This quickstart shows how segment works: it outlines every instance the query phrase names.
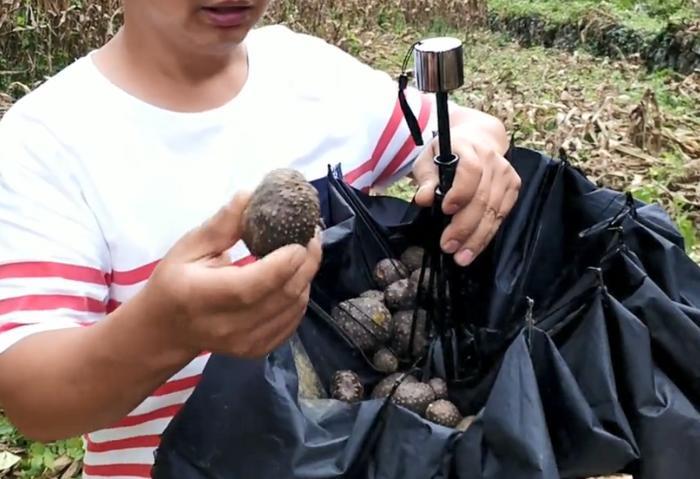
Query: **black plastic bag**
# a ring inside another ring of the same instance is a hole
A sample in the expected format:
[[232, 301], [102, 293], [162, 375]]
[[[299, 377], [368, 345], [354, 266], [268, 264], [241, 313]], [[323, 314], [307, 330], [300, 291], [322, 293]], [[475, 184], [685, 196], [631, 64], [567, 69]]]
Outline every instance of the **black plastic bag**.
[[[312, 291], [313, 303], [294, 340], [260, 362], [212, 356], [194, 393], [164, 433], [153, 471], [155, 479], [252, 478], [577, 478], [626, 471], [645, 479], [695, 477], [700, 461], [700, 417], [696, 409], [699, 389], [694, 351], [700, 350], [700, 269], [684, 254], [682, 238], [661, 209], [641, 204], [620, 193], [596, 187], [572, 166], [527, 149], [513, 148], [508, 157], [524, 181], [518, 203], [488, 250], [459, 278], [469, 285], [463, 320], [475, 326], [478, 355], [472, 377], [450, 385], [451, 398], [473, 422], [465, 432], [437, 425], [385, 398], [347, 404], [327, 398], [332, 374], [347, 368], [358, 373], [367, 392], [385, 375], [373, 366], [370, 358], [342, 333], [329, 316], [332, 307], [373, 287], [372, 268], [381, 258], [396, 257], [409, 245], [424, 243], [432, 225], [429, 212], [394, 198], [368, 196], [344, 184], [339, 169], [315, 182], [321, 196], [326, 231], [324, 237], [324, 263]], [[303, 351], [325, 397], [316, 400], [300, 397], [298, 350]], [[440, 372], [430, 361], [419, 374]], [[440, 358], [440, 342], [433, 344], [429, 355]]]

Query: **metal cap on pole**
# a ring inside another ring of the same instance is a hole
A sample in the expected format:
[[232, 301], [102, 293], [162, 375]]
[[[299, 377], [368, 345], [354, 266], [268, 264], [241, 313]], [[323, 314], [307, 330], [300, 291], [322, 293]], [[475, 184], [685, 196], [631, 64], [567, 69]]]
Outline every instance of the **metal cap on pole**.
[[443, 197], [451, 187], [459, 159], [451, 150], [450, 127], [448, 105], [448, 93], [462, 86], [464, 82], [463, 44], [460, 40], [450, 37], [437, 37], [424, 40], [417, 43], [414, 48], [415, 76], [418, 89], [424, 92], [435, 93], [438, 119], [438, 131], [440, 154], [435, 157], [435, 162], [439, 168], [440, 183], [437, 191], [438, 197]]
[[454, 37], [438, 37], [422, 41], [415, 48], [414, 54], [415, 64], [415, 73], [417, 86], [420, 91], [434, 93], [452, 91], [464, 85], [463, 43]]

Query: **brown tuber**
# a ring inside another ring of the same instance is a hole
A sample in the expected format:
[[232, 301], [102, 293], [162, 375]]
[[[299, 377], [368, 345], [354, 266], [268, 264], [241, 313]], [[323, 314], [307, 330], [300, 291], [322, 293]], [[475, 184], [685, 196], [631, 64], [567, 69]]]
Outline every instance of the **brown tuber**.
[[448, 392], [447, 383], [441, 378], [436, 378], [429, 379], [428, 383], [434, 391], [436, 395], [437, 399], [448, 399]]
[[410, 383], [403, 382], [396, 390], [391, 400], [396, 404], [404, 407], [424, 417], [427, 408], [429, 404], [435, 401], [435, 395], [432, 389], [428, 384], [420, 382]]
[[[414, 311], [410, 310], [403, 310], [394, 314], [393, 319], [393, 334], [390, 345], [393, 351], [397, 353], [400, 358], [414, 357], [422, 354], [429, 343], [429, 339], [426, 335], [427, 314], [425, 310], [419, 309], [416, 313], [414, 331]], [[413, 344], [411, 349], [411, 336], [413, 332]]]
[[362, 400], [364, 395], [364, 389], [357, 374], [349, 370], [341, 370], [343, 371], [338, 371], [333, 375], [331, 383], [331, 395], [334, 399], [350, 403], [358, 402]]
[[299, 244], [305, 247], [315, 235], [322, 222], [318, 192], [304, 177], [300, 172], [287, 168], [270, 171], [254, 191], [243, 216], [243, 230], [242, 238], [250, 253], [260, 259], [275, 250], [290, 244]]
[[423, 262], [424, 252], [423, 248], [415, 246], [410, 246], [402, 253], [400, 259], [403, 264], [411, 271], [419, 270], [422, 266]]
[[392, 390], [396, 385], [397, 381], [401, 381], [401, 384], [418, 382], [417, 378], [413, 375], [396, 372], [379, 381], [372, 391], [371, 398], [374, 399], [386, 398], [390, 395]]
[[402, 279], [391, 284], [385, 289], [384, 296], [384, 303], [392, 310], [404, 310], [412, 308], [415, 304], [416, 296], [416, 286], [408, 279]]
[[347, 300], [340, 303], [331, 310], [332, 319], [357, 347], [365, 352], [374, 352], [385, 342], [390, 338], [393, 320], [390, 312], [380, 300], [359, 297]]
[[405, 265], [398, 260], [389, 258], [387, 258], [378, 262], [375, 267], [373, 274], [374, 274], [374, 279], [380, 289], [384, 289], [391, 284], [403, 279], [408, 278], [409, 272]]
[[391, 373], [396, 372], [399, 366], [399, 362], [396, 356], [387, 348], [381, 348], [375, 353], [372, 361], [375, 368], [379, 371], [386, 373]]
[[462, 419], [462, 416], [456, 406], [448, 400], [442, 399], [438, 399], [427, 406], [425, 417], [430, 421], [447, 427], [454, 428], [459, 424]]

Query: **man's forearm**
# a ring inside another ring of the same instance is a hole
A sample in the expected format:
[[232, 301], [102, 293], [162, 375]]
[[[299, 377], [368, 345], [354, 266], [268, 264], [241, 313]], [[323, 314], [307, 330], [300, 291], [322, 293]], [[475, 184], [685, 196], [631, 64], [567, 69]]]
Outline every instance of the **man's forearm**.
[[166, 338], [167, 334], [144, 326], [151, 320], [148, 306], [138, 297], [133, 302], [125, 304], [98, 323], [88, 327], [38, 333], [27, 338], [0, 355], [0, 404], [12, 422], [26, 437], [46, 442], [78, 435], [105, 427], [121, 419], [171, 376], [195, 357], [195, 353], [173, 349]]
[[509, 141], [505, 127], [501, 121], [495, 117], [480, 111], [465, 107], [453, 104], [450, 111], [450, 122], [452, 135], [456, 134], [474, 140], [476, 144], [480, 144], [487, 145], [493, 148], [501, 154], [505, 154], [508, 150], [509, 146]]

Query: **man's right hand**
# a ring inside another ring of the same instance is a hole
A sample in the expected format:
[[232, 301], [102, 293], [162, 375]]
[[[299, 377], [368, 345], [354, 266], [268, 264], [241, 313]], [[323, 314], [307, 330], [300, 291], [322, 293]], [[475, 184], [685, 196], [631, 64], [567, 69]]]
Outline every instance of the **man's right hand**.
[[302, 319], [309, 297], [310, 284], [319, 267], [321, 256], [320, 240], [314, 238], [307, 247], [295, 245], [282, 248], [254, 263], [242, 267], [232, 266], [226, 253], [241, 237], [241, 216], [250, 196], [241, 193], [210, 219], [181, 238], [161, 261], [142, 290], [95, 325], [37, 333], [21, 341], [0, 356], [0, 399], [9, 417], [25, 436], [47, 442], [74, 436], [106, 427], [121, 419], [202, 351], [245, 358], [260, 358], [275, 349], [291, 335]]
[[321, 256], [320, 240], [316, 237], [305, 247], [296, 244], [284, 247], [251, 264], [239, 267], [231, 265], [226, 251], [241, 239], [243, 225], [242, 216], [251, 196], [247, 193], [240, 193], [203, 224], [188, 233], [176, 243], [158, 265], [141, 293], [153, 314], [150, 326], [157, 329], [156, 334], [166, 335], [174, 347], [196, 354], [203, 351], [245, 358], [256, 358], [268, 354], [291, 336], [303, 317], [308, 303], [311, 283], [320, 266]]

